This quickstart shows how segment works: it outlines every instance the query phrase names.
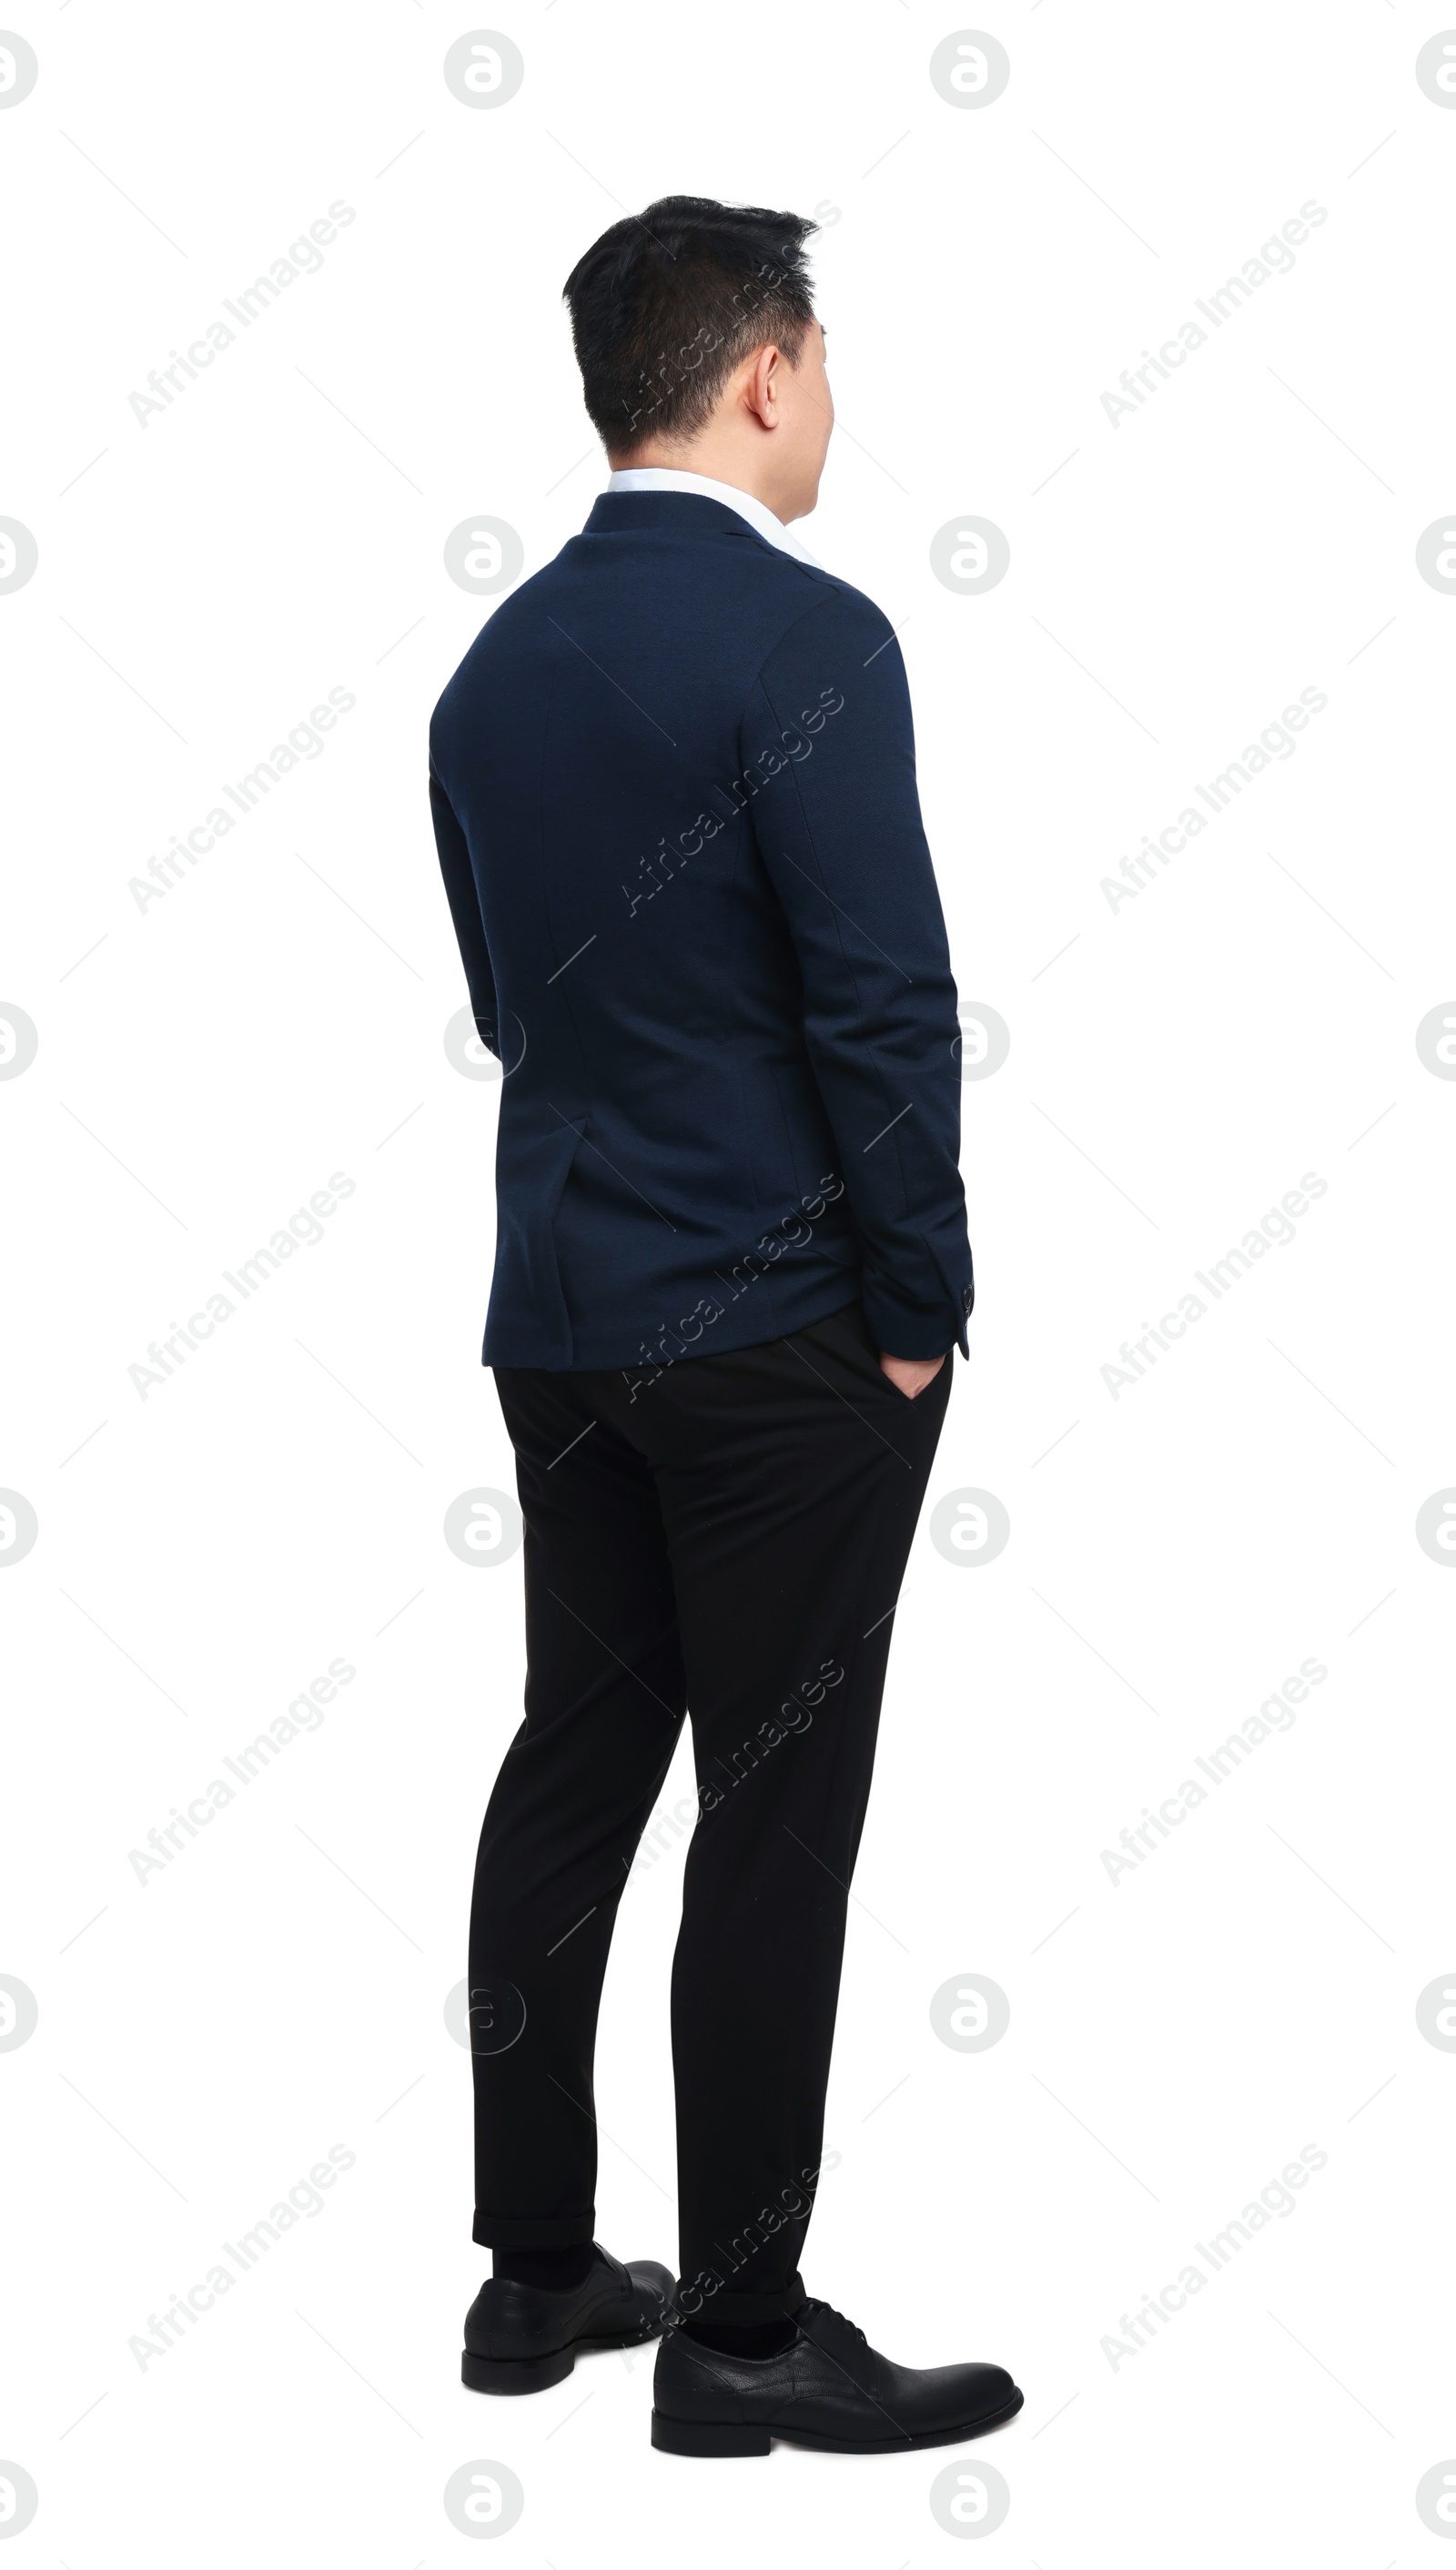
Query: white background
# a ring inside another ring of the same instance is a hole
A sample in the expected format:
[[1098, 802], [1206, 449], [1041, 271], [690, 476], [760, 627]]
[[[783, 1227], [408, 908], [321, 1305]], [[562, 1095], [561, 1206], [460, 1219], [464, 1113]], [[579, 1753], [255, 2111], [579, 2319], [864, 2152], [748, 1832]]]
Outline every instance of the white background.
[[[0, 602], [12, 852], [2, 992], [40, 1031], [34, 1066], [0, 1090], [8, 1160], [9, 1383], [0, 1477], [38, 1511], [39, 1540], [0, 1580], [12, 1656], [1, 1966], [35, 1991], [39, 2028], [0, 2060], [11, 2143], [3, 2453], [41, 2493], [17, 2562], [433, 2565], [471, 2557], [440, 2496], [462, 2461], [508, 2463], [526, 2490], [508, 2556], [555, 2570], [661, 2553], [895, 2566], [957, 2557], [926, 2496], [951, 2455], [694, 2464], [649, 2449], [650, 2357], [597, 2357], [539, 2399], [487, 2404], [458, 2384], [459, 2322], [486, 2264], [470, 2244], [469, 2055], [447, 2032], [481, 1807], [521, 1703], [520, 1561], [468, 1569], [441, 1538], [450, 1499], [512, 1473], [479, 1343], [491, 1257], [494, 1090], [450, 1067], [442, 1033], [465, 996], [426, 818], [427, 712], [490, 606], [450, 584], [443, 541], [473, 511], [515, 526], [531, 572], [580, 526], [606, 473], [581, 407], [560, 284], [604, 225], [671, 190], [821, 213], [815, 263], [840, 423], [807, 542], [902, 627], [925, 800], [961, 990], [1011, 1027], [1006, 1067], [966, 1089], [965, 1166], [980, 1296], [930, 1495], [986, 1488], [1010, 1510], [1011, 1542], [982, 1568], [912, 1552], [858, 1877], [807, 2281], [903, 2361], [993, 2356], [1026, 2386], [1023, 2416], [980, 2449], [1012, 2491], [987, 2556], [1010, 2565], [1439, 2562], [1414, 2487], [1456, 2444], [1449, 2356], [1452, 2056], [1417, 2030], [1416, 1996], [1452, 1966], [1448, 1579], [1414, 1539], [1416, 1508], [1455, 1480], [1449, 1382], [1451, 1086], [1417, 1059], [1415, 1027], [1456, 988], [1448, 783], [1454, 604], [1417, 574], [1416, 540], [1451, 504], [1451, 115], [1421, 94], [1414, 56], [1444, 21], [1398, 0], [1237, 0], [1217, 11], [1007, 0], [987, 22], [1012, 59], [1004, 97], [964, 113], [931, 88], [930, 51], [964, 22], [904, 0], [513, 9], [525, 83], [492, 113], [449, 95], [443, 53], [476, 20], [417, 0], [227, 11], [67, 0], [20, 18], [41, 78], [0, 124], [10, 391], [0, 508], [36, 536], [36, 576]], [[667, 1993], [682, 1841], [623, 1900], [600, 2042], [601, 2234], [621, 2255], [676, 2257]], [[357, 1670], [321, 1721], [145, 1885], [128, 1859], [336, 1656]], [[145, 428], [128, 400], [337, 199], [355, 211], [321, 262]], [[249, 819], [144, 910], [128, 886], [335, 686], [357, 705]], [[338, 1170], [356, 1191], [264, 1287], [143, 1400], [128, 1370]], [[336, 2143], [356, 2165], [172, 2351], [141, 2367], [127, 2346]], [[1309, 686], [1329, 705], [1189, 849], [1115, 911], [1100, 885]], [[1232, 319], [1115, 428], [1100, 399], [1312, 198], [1328, 217]], [[1309, 1656], [1328, 1678], [1172, 1837], [1114, 1883], [1101, 1859]], [[1115, 1399], [1100, 1371], [1310, 1171], [1327, 1190], [1184, 1339]], [[1101, 2346], [1309, 2144], [1328, 2162], [1135, 2356]], [[948, 593], [928, 549], [958, 512], [1006, 531], [1010, 574], [983, 597]], [[972, 1970], [1007, 1991], [1010, 2031], [981, 2054], [936, 2039], [931, 1995]]]

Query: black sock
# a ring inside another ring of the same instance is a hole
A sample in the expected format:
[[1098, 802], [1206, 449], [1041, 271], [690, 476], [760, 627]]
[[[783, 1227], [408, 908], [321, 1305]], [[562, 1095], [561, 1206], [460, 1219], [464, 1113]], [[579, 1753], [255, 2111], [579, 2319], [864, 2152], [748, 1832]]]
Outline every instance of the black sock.
[[492, 2277], [533, 2287], [562, 2290], [580, 2286], [590, 2273], [596, 2255], [594, 2243], [586, 2242], [559, 2249], [507, 2250], [497, 2249], [492, 2252]]
[[686, 2335], [692, 2340], [725, 2355], [755, 2358], [766, 2357], [789, 2346], [797, 2335], [796, 2324], [786, 2317], [758, 2324], [736, 2327], [689, 2321], [684, 2324]]

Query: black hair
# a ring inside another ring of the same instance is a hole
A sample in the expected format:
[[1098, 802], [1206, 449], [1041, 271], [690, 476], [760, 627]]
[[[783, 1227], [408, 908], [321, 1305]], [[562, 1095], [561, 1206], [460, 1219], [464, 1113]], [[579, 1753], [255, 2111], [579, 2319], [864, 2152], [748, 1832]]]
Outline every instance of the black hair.
[[687, 439], [705, 424], [726, 383], [744, 358], [771, 340], [795, 366], [806, 330], [814, 317], [803, 244], [819, 226], [806, 217], [686, 196], [667, 197], [608, 228], [579, 261], [564, 286], [588, 412], [611, 455], [626, 456], [652, 438]]

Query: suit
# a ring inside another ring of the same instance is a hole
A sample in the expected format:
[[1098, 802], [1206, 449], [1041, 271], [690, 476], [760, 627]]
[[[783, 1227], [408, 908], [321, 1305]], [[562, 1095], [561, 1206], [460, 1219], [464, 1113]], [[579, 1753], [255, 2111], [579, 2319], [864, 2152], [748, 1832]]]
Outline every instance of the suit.
[[581, 535], [497, 609], [446, 687], [430, 724], [430, 788], [439, 855], [478, 1030], [503, 1067], [497, 1157], [498, 1242], [483, 1352], [485, 1363], [568, 1371], [659, 1363], [765, 1342], [860, 1298], [878, 1345], [901, 1357], [932, 1357], [963, 1341], [973, 1286], [958, 1158], [959, 1033], [944, 927], [917, 804], [909, 697], [898, 646], [882, 613], [850, 586], [770, 545], [719, 501], [673, 493], [602, 496]]
[[513, 1446], [525, 1528], [526, 1714], [504, 1754], [480, 1837], [468, 1951], [476, 2149], [474, 2239], [502, 2253], [565, 2251], [591, 2241], [597, 2221], [594, 2033], [617, 1909], [690, 1714], [697, 1785], [673, 1985], [682, 2311], [751, 2328], [799, 2304], [798, 2259], [817, 2185], [848, 1892], [867, 1801], [896, 1598], [950, 1393], [950, 1363], [912, 1403], [880, 1368], [879, 1352], [931, 1359], [964, 1342], [973, 1286], [958, 1161], [959, 1034], [941, 912], [919, 816], [906, 679], [890, 627], [869, 602], [706, 492], [604, 494], [580, 535], [498, 609], [444, 691], [431, 724], [431, 794], [441, 864], [479, 1032], [503, 1069], [497, 1160], [498, 1244], [484, 1346]]

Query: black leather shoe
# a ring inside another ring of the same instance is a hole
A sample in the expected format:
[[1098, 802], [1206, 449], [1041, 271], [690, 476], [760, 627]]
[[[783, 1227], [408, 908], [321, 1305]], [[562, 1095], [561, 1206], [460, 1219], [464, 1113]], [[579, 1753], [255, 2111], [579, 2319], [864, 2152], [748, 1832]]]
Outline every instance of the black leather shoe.
[[498, 2278], [487, 2279], [466, 2317], [460, 2375], [467, 2387], [488, 2393], [517, 2394], [545, 2389], [571, 2374], [578, 2352], [641, 2345], [659, 2335], [674, 2282], [668, 2269], [650, 2261], [625, 2266], [595, 2243], [595, 2263], [582, 2285], [564, 2289], [537, 2288]]
[[922, 2370], [899, 2366], [870, 2349], [862, 2332], [821, 2301], [807, 2300], [793, 2316], [798, 2335], [777, 2355], [755, 2359], [728, 2356], [689, 2339], [680, 2327], [665, 2337], [656, 2364], [652, 2443], [660, 2449], [696, 2457], [767, 2454], [773, 2439], [831, 2452], [882, 2453], [968, 2440], [1016, 2415], [1025, 2397], [1008, 2372], [990, 2363], [968, 2362]]

